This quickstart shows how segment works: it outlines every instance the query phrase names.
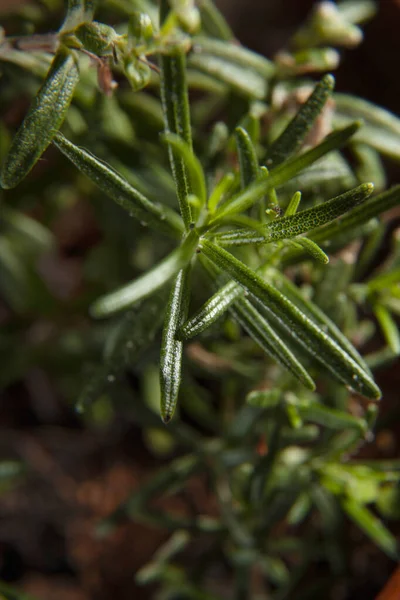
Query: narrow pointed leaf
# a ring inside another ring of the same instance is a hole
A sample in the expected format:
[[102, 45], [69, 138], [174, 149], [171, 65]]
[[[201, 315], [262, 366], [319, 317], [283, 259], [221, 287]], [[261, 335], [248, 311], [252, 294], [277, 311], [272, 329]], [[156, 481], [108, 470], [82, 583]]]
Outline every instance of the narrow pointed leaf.
[[366, 200], [371, 194], [373, 190], [373, 184], [364, 184], [337, 197], [313, 207], [289, 216], [285, 216], [274, 221], [264, 226], [265, 233], [262, 236], [247, 229], [218, 234], [216, 237], [221, 245], [239, 245], [253, 243], [267, 243], [290, 238], [306, 233], [324, 225], [332, 221]]
[[304, 237], [300, 237], [295, 240], [291, 241], [294, 245], [304, 251], [310, 256], [322, 264], [329, 264], [329, 258], [327, 254], [314, 242], [308, 238]]
[[243, 327], [247, 332], [268, 355], [286, 369], [298, 380], [306, 387], [311, 390], [315, 390], [315, 384], [305, 369], [294, 355], [285, 344], [281, 341], [280, 337], [274, 330], [267, 321], [249, 301], [244, 298], [238, 298], [234, 305], [230, 307], [230, 311], [234, 317]]
[[98, 318], [107, 316], [129, 307], [143, 298], [147, 297], [160, 288], [189, 263], [192, 257], [198, 243], [198, 237], [197, 232], [193, 231], [188, 234], [186, 239], [179, 248], [175, 250], [161, 262], [134, 281], [107, 295], [97, 300], [92, 306], [91, 313], [94, 317]]
[[176, 236], [181, 236], [183, 229], [181, 219], [175, 212], [167, 207], [155, 204], [131, 185], [109, 165], [96, 157], [86, 150], [75, 145], [59, 133], [55, 137], [53, 142], [56, 146], [78, 169], [87, 176], [107, 195], [130, 214], [146, 224], [164, 232], [171, 233]]
[[28, 174], [50, 143], [63, 122], [68, 108], [73, 96], [75, 87], [79, 79], [79, 70], [75, 55], [67, 50], [61, 49], [54, 58], [47, 76], [38, 93], [34, 99], [20, 128], [13, 139], [10, 150], [2, 166], [0, 174], [0, 183], [3, 188], [13, 188]]
[[281, 320], [297, 339], [312, 352], [315, 358], [321, 362], [341, 381], [367, 397], [373, 399], [379, 399], [381, 394], [379, 389], [369, 375], [331, 338], [300, 310], [292, 302], [245, 265], [226, 251], [207, 240], [202, 240], [201, 247], [204, 254], [221, 269], [233, 277], [261, 303]]
[[242, 288], [234, 281], [232, 280], [215, 293], [187, 322], [183, 324], [179, 331], [179, 336], [182, 339], [189, 339], [197, 335], [212, 325], [229, 307], [243, 292]]
[[[192, 148], [191, 130], [187, 83], [186, 78], [186, 57], [182, 48], [173, 50], [170, 55], [160, 55], [161, 96], [166, 133], [172, 133], [182, 138], [187, 145]], [[188, 196], [190, 189], [185, 164], [181, 156], [170, 146], [169, 151], [171, 168], [174, 178], [182, 217], [187, 230], [192, 220], [190, 206], [188, 202]]]
[[375, 306], [374, 311], [379, 324], [385, 338], [389, 347], [394, 354], [400, 354], [400, 338], [399, 329], [397, 324], [393, 318], [390, 312], [386, 307], [381, 304]]
[[161, 347], [160, 368], [161, 408], [161, 415], [164, 423], [168, 423], [171, 419], [175, 411], [180, 387], [182, 362], [183, 342], [177, 338], [176, 333], [181, 324], [186, 320], [190, 296], [189, 284], [190, 272], [190, 268], [187, 267], [179, 272], [172, 289], [167, 307]]
[[302, 106], [283, 132], [271, 146], [268, 151], [266, 157], [266, 164], [270, 167], [277, 166], [299, 150], [332, 93], [335, 85], [335, 81], [332, 75], [325, 75], [319, 83], [315, 86], [314, 90], [308, 99]]
[[213, 0], [200, 0], [199, 5], [202, 24], [202, 28], [211, 36], [218, 39], [229, 41], [234, 39], [234, 35], [225, 18], [215, 5]]
[[293, 158], [289, 159], [271, 171], [269, 177], [252, 184], [244, 191], [237, 195], [229, 205], [229, 206], [218, 211], [211, 223], [214, 225], [222, 221], [226, 216], [244, 211], [248, 209], [264, 195], [273, 188], [278, 187], [291, 179], [301, 171], [305, 169], [326, 154], [343, 146], [354, 134], [360, 128], [360, 123], [356, 122], [342, 130], [339, 130], [329, 135], [321, 144], [302, 154]]
[[93, 19], [94, 13], [96, 6], [96, 0], [68, 0], [67, 15], [61, 27], [60, 32], [66, 33], [64, 32], [72, 31], [80, 25], [84, 23], [91, 22]]
[[365, 362], [351, 343], [335, 324], [315, 303], [306, 299], [296, 285], [295, 285], [284, 275], [278, 271], [274, 271], [270, 273], [272, 281], [282, 293], [301, 309], [300, 310], [312, 318], [321, 329], [326, 331], [333, 340], [360, 365], [363, 370], [370, 372]]
[[171, 133], [166, 133], [163, 137], [176, 153], [184, 162], [190, 183], [190, 188], [193, 194], [197, 196], [203, 205], [206, 203], [207, 197], [205, 177], [201, 164], [197, 157], [194, 154], [191, 148], [181, 137]]
[[236, 142], [238, 150], [239, 162], [240, 167], [241, 185], [244, 188], [259, 177], [259, 167], [257, 155], [254, 146], [250, 137], [246, 130], [239, 126], [235, 131]]
[[226, 173], [216, 185], [209, 198], [208, 203], [208, 212], [212, 215], [215, 211], [219, 202], [223, 201], [225, 196], [227, 195], [234, 186], [236, 181], [236, 176], [232, 173]]
[[400, 184], [391, 189], [374, 197], [370, 198], [363, 204], [355, 208], [350, 212], [339, 220], [333, 222], [310, 234], [310, 238], [319, 245], [324, 242], [328, 242], [337, 236], [342, 236], [353, 231], [358, 227], [365, 224], [373, 218], [394, 207], [400, 203]]
[[342, 506], [344, 510], [353, 522], [380, 548], [388, 555], [397, 561], [399, 557], [398, 545], [395, 538], [384, 525], [368, 508], [361, 504], [350, 498], [344, 498], [342, 501]]
[[302, 192], [298, 191], [292, 197], [285, 211], [284, 216], [287, 217], [291, 216], [296, 214], [301, 200], [301, 193]]
[[309, 421], [326, 427], [332, 429], [337, 429], [342, 430], [348, 428], [358, 430], [365, 433], [367, 429], [366, 423], [363, 419], [357, 418], [350, 414], [319, 404], [313, 404], [308, 406], [297, 406], [298, 410], [301, 416], [305, 421]]

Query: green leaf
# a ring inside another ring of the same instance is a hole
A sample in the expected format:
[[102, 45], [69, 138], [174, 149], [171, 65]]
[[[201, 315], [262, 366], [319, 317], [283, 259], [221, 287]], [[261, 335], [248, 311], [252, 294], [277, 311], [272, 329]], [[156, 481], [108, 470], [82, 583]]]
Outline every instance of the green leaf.
[[369, 511], [369, 509], [350, 498], [343, 498], [341, 502], [343, 509], [354, 523], [380, 548], [389, 556], [395, 560], [398, 560], [399, 556], [397, 541], [394, 537], [379, 519]]
[[311, 390], [315, 390], [315, 384], [305, 369], [294, 355], [282, 341], [280, 337], [267, 321], [251, 303], [246, 298], [238, 298], [234, 305], [230, 307], [230, 311], [234, 317], [243, 327], [247, 332], [268, 355], [286, 369], [307, 388]]
[[329, 428], [342, 430], [348, 428], [355, 428], [365, 433], [367, 429], [366, 422], [362, 419], [357, 418], [348, 413], [319, 404], [311, 404], [307, 406], [302, 406], [300, 403], [297, 408], [301, 416], [305, 421], [309, 421]]
[[263, 100], [267, 93], [267, 86], [266, 79], [262, 75], [243, 66], [231, 62], [226, 59], [204, 53], [199, 54], [190, 54], [188, 61], [189, 67], [193, 68], [213, 77], [217, 80], [226, 84], [237, 93], [254, 99]]
[[177, 331], [182, 323], [186, 320], [189, 305], [190, 295], [189, 283], [190, 275], [190, 267], [187, 267], [179, 272], [171, 292], [167, 308], [164, 327], [161, 347], [160, 368], [161, 408], [161, 415], [164, 423], [168, 423], [171, 419], [175, 411], [181, 382], [181, 376], [183, 343], [176, 336]]
[[218, 319], [243, 292], [242, 288], [234, 281], [230, 281], [214, 294], [187, 322], [183, 324], [179, 331], [179, 336], [183, 339], [189, 339], [197, 335], [206, 329]]
[[322, 264], [329, 264], [329, 258], [327, 254], [314, 242], [308, 238], [304, 237], [301, 237], [296, 239], [291, 242], [295, 247], [299, 247], [300, 250], [304, 251], [314, 259]]
[[379, 389], [369, 375], [331, 338], [288, 299], [254, 272], [226, 251], [207, 240], [202, 239], [201, 248], [206, 257], [221, 269], [237, 280], [239, 284], [249, 291], [263, 306], [282, 322], [293, 336], [312, 353], [316, 360], [322, 363], [338, 379], [360, 393], [371, 399], [379, 399], [381, 394]]
[[12, 142], [10, 150], [3, 163], [0, 175], [0, 183], [3, 188], [14, 188], [28, 174], [50, 143], [63, 122], [68, 108], [73, 96], [75, 87], [79, 79], [79, 70], [75, 54], [62, 48], [54, 58], [47, 77], [33, 101], [23, 122]]
[[[188, 94], [186, 75], [186, 57], [183, 49], [178, 48], [171, 50], [171, 55], [160, 55], [161, 96], [165, 127], [165, 132], [177, 135], [192, 149], [191, 129]], [[186, 229], [191, 225], [192, 219], [188, 197], [190, 190], [185, 164], [181, 156], [170, 145], [169, 150], [171, 168], [175, 182], [181, 213]]]
[[387, 186], [387, 180], [384, 166], [380, 155], [377, 150], [366, 144], [358, 142], [354, 142], [351, 147], [351, 149], [355, 156], [358, 164], [355, 165], [355, 171], [359, 182], [370, 180], [374, 183], [375, 189], [378, 192], [384, 191]]
[[176, 237], [181, 236], [183, 229], [181, 220], [175, 212], [167, 207], [155, 204], [132, 186], [110, 166], [96, 157], [86, 150], [75, 145], [59, 133], [55, 137], [53, 142], [56, 146], [78, 169], [88, 177], [107, 195], [130, 214], [140, 220], [144, 224], [152, 226], [158, 230], [172, 234]]
[[246, 397], [246, 402], [253, 406], [264, 409], [274, 409], [280, 404], [282, 396], [281, 390], [277, 389], [269, 389], [267, 390], [258, 391], [258, 390], [250, 392]]
[[332, 75], [325, 75], [321, 81], [315, 86], [314, 90], [308, 99], [302, 106], [283, 132], [278, 138], [269, 148], [266, 157], [266, 163], [269, 168], [280, 164], [300, 149], [319, 115], [322, 111], [328, 99], [331, 95], [334, 89], [335, 81]]
[[363, 127], [359, 130], [354, 139], [371, 146], [383, 154], [390, 156], [396, 159], [400, 159], [400, 119], [388, 111], [373, 104], [365, 100], [346, 94], [335, 94], [334, 98], [336, 103], [335, 118], [335, 126], [342, 126], [352, 120], [356, 114], [356, 118], [363, 119], [364, 123]]
[[341, 218], [341, 219], [327, 225], [310, 235], [311, 239], [318, 244], [325, 242], [329, 242], [338, 235], [342, 236], [356, 230], [356, 228], [366, 223], [375, 217], [399, 204], [400, 200], [400, 184], [387, 191], [369, 199], [360, 206], [356, 207], [349, 213]]
[[236, 144], [237, 144], [240, 168], [241, 184], [242, 189], [258, 178], [260, 171], [256, 151], [249, 135], [245, 129], [239, 126], [235, 131]]
[[214, 4], [213, 0], [200, 0], [199, 5], [202, 24], [202, 28], [212, 37], [222, 40], [230, 41], [234, 39], [234, 35], [223, 15]]
[[93, 18], [97, 2], [96, 0], [68, 0], [67, 15], [59, 31], [63, 33], [75, 30], [80, 25], [84, 23], [91, 22]]
[[192, 52], [196, 55], [207, 55], [224, 59], [230, 62], [240, 66], [247, 70], [253, 71], [259, 74], [262, 78], [271, 79], [275, 73], [275, 67], [273, 63], [261, 55], [251, 51], [236, 43], [229, 43], [208, 37], [197, 36], [193, 38]]
[[198, 235], [196, 231], [191, 231], [187, 236], [182, 245], [175, 250], [162, 261], [139, 278], [115, 291], [97, 300], [91, 307], [91, 315], [97, 318], [108, 316], [130, 306], [143, 298], [147, 297], [160, 288], [176, 275], [177, 273], [189, 263], [198, 244]]
[[294, 285], [285, 275], [275, 270], [270, 272], [271, 279], [275, 286], [288, 298], [313, 320], [321, 329], [325, 330], [334, 341], [359, 364], [362, 369], [369, 372], [367, 365], [354, 347], [335, 324], [316, 304], [306, 299], [296, 285]]
[[192, 148], [180, 137], [175, 134], [167, 133], [162, 137], [178, 156], [183, 160], [190, 183], [190, 188], [193, 194], [197, 196], [201, 202], [202, 206], [206, 204], [207, 198], [206, 184], [204, 172], [200, 162], [193, 152]]
[[218, 224], [227, 216], [245, 211], [249, 208], [270, 190], [283, 184], [293, 178], [296, 174], [305, 169], [326, 154], [343, 146], [354, 134], [360, 128], [360, 123], [356, 122], [342, 130], [333, 133], [326, 137], [322, 143], [308, 151], [296, 157], [289, 159], [271, 171], [268, 178], [263, 179], [262, 181], [253, 183], [245, 190], [237, 195], [228, 206], [217, 212], [210, 224], [214, 225]]
[[248, 229], [236, 230], [215, 235], [219, 244], [226, 246], [260, 243], [266, 243], [275, 242], [279, 240], [291, 238], [322, 226], [332, 221], [366, 200], [371, 194], [373, 190], [373, 184], [362, 184], [362, 185], [339, 196], [323, 203], [292, 215], [279, 218], [266, 225], [262, 226], [265, 233], [263, 235]]
[[301, 201], [301, 192], [299, 191], [293, 195], [285, 211], [284, 216], [287, 217], [291, 216], [296, 214], [300, 203]]
[[214, 213], [219, 203], [224, 200], [224, 197], [229, 194], [229, 193], [236, 184], [236, 176], [232, 173], [227, 173], [221, 177], [220, 181], [217, 182], [214, 189], [211, 194], [208, 201], [208, 209], [210, 216]]
[[400, 354], [400, 336], [398, 326], [396, 322], [393, 318], [390, 312], [386, 307], [381, 304], [376, 304], [374, 308], [374, 312], [387, 343], [389, 347], [394, 354]]

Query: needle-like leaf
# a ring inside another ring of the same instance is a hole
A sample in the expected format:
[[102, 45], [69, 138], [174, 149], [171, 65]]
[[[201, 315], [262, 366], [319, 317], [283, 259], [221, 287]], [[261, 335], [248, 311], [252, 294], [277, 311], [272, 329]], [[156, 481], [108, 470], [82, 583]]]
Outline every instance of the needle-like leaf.
[[[188, 92], [186, 78], [186, 57], [183, 48], [176, 48], [168, 55], [164, 54], [160, 56], [161, 95], [166, 133], [171, 133], [181, 137], [191, 150], [192, 146]], [[171, 168], [174, 177], [181, 214], [187, 230], [192, 220], [188, 196], [190, 192], [189, 182], [184, 160], [170, 144], [169, 151]], [[161, 2], [161, 9], [165, 6]]]
[[272, 281], [277, 288], [292, 302], [299, 307], [301, 311], [308, 315], [321, 329], [326, 331], [333, 340], [360, 365], [361, 368], [368, 372], [370, 372], [365, 362], [354, 347], [340, 330], [315, 303], [305, 298], [297, 286], [292, 283], [288, 278], [277, 270], [274, 270], [269, 272]]
[[202, 240], [201, 247], [204, 254], [222, 270], [229, 274], [280, 320], [297, 339], [313, 353], [314, 357], [326, 366], [334, 376], [360, 393], [371, 399], [379, 399], [381, 394], [379, 389], [371, 378], [350, 355], [343, 351], [341, 347], [288, 299], [249, 268], [222, 248], [207, 240]]
[[374, 311], [376, 317], [389, 347], [395, 355], [400, 354], [400, 336], [398, 326], [388, 309], [384, 305], [380, 304], [376, 304]]
[[236, 142], [238, 150], [239, 162], [240, 167], [241, 185], [243, 189], [253, 181], [257, 179], [260, 171], [256, 151], [249, 135], [245, 129], [239, 126], [235, 131]]
[[268, 322], [252, 304], [246, 298], [238, 298], [234, 305], [230, 307], [230, 311], [234, 317], [243, 327], [247, 332], [266, 353], [285, 368], [306, 387], [311, 390], [315, 390], [315, 385], [312, 379], [299, 361], [284, 343]]
[[373, 218], [394, 207], [400, 203], [400, 184], [387, 191], [369, 199], [360, 206], [356, 207], [350, 212], [339, 220], [333, 222], [310, 234], [310, 238], [318, 244], [330, 241], [337, 236], [342, 236], [352, 231], [371, 220]]
[[66, 17], [59, 31], [63, 33], [75, 30], [80, 25], [84, 23], [92, 22], [96, 6], [96, 0], [68, 0], [68, 4]]
[[366, 507], [355, 500], [351, 498], [343, 498], [341, 503], [344, 510], [353, 522], [379, 547], [387, 554], [397, 561], [399, 557], [399, 551], [397, 542], [395, 538], [379, 519]]
[[263, 226], [264, 236], [250, 229], [236, 230], [215, 235], [219, 244], [225, 246], [274, 242], [279, 240], [291, 238], [313, 230], [326, 224], [337, 218], [366, 200], [371, 194], [373, 190], [373, 184], [364, 184], [337, 197], [313, 207], [289, 216], [285, 216]]
[[332, 75], [325, 75], [319, 83], [315, 86], [314, 90], [308, 99], [302, 106], [283, 132], [278, 138], [270, 147], [266, 156], [266, 163], [269, 168], [280, 164], [299, 150], [332, 93], [335, 85], [335, 81]]
[[62, 48], [54, 58], [48, 74], [38, 93], [34, 99], [22, 124], [15, 136], [1, 169], [0, 178], [0, 183], [3, 188], [13, 188], [28, 174], [50, 143], [63, 122], [68, 108], [73, 96], [75, 87], [79, 79], [79, 70], [75, 54]]
[[245, 190], [237, 195], [227, 207], [217, 212], [211, 224], [215, 225], [220, 223], [226, 217], [232, 214], [236, 214], [247, 210], [265, 194], [272, 189], [281, 185], [293, 178], [296, 174], [305, 169], [326, 154], [343, 146], [354, 134], [360, 128], [360, 123], [357, 122], [343, 129], [330, 134], [321, 144], [302, 154], [293, 158], [289, 159], [271, 171], [269, 177], [263, 179], [262, 181], [253, 183]]
[[204, 172], [200, 162], [194, 154], [190, 146], [178, 135], [171, 133], [167, 133], [162, 137], [183, 161], [185, 165], [187, 174], [190, 182], [190, 188], [193, 194], [200, 200], [202, 205], [206, 204], [207, 196], [206, 185]]
[[317, 261], [323, 264], [329, 264], [329, 258], [327, 254], [314, 242], [310, 239], [306, 237], [300, 237], [296, 239], [291, 241], [292, 244], [305, 252]]
[[243, 290], [235, 281], [231, 281], [219, 289], [187, 322], [183, 324], [179, 331], [179, 336], [182, 339], [189, 339], [199, 334], [213, 324], [229, 307], [239, 296], [243, 294]]
[[161, 415], [164, 423], [168, 423], [171, 419], [175, 411], [180, 387], [182, 362], [183, 342], [177, 338], [176, 333], [181, 324], [186, 321], [190, 297], [189, 283], [190, 273], [190, 267], [186, 267], [179, 272], [172, 289], [167, 307], [161, 347], [160, 368], [161, 410]]
[[97, 318], [108, 316], [126, 308], [132, 305], [143, 298], [147, 297], [156, 291], [171, 279], [182, 269], [189, 263], [192, 257], [198, 243], [198, 235], [196, 231], [191, 231], [186, 238], [182, 245], [175, 250], [162, 261], [139, 278], [115, 291], [99, 299], [92, 305], [91, 314]]
[[319, 404], [315, 403], [307, 406], [298, 405], [296, 407], [300, 415], [303, 420], [318, 424], [326, 427], [330, 429], [337, 429], [342, 430], [348, 428], [353, 429], [357, 429], [365, 434], [368, 426], [364, 420], [342, 411]]
[[229, 41], [234, 39], [234, 35], [227, 22], [212, 0], [200, 0], [199, 5], [202, 24], [202, 28], [213, 37], [221, 40], [225, 40]]
[[96, 157], [86, 150], [75, 145], [59, 133], [55, 137], [53, 142], [62, 153], [83, 173], [87, 176], [107, 195], [123, 208], [142, 222], [164, 232], [171, 233], [176, 237], [182, 235], [183, 230], [182, 221], [175, 211], [152, 202], [132, 186], [110, 166]]

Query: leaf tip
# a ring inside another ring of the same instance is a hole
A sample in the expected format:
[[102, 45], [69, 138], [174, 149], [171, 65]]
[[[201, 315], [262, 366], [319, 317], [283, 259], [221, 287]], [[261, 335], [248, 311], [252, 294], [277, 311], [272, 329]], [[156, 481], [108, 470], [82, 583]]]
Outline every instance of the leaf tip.
[[170, 424], [168, 423], [172, 420], [172, 416], [174, 416], [170, 413], [168, 412], [161, 415], [162, 420], [165, 425]]
[[323, 82], [327, 88], [331, 89], [332, 91], [335, 87], [335, 77], [331, 74], [326, 74], [323, 78]]

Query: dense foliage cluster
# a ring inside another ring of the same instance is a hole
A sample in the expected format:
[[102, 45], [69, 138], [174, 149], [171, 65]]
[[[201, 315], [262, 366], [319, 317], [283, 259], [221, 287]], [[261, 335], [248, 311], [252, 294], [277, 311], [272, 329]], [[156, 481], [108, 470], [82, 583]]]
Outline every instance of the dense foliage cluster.
[[[353, 47], [363, 39], [359, 25], [375, 12], [369, 1], [321, 2], [286, 50], [271, 61], [242, 47], [211, 0], [109, 0], [101, 4], [95, 20], [92, 0], [69, 0], [66, 18], [57, 33], [2, 37], [0, 51], [4, 88], [2, 110], [23, 91], [36, 89], [38, 79], [44, 79], [15, 135], [2, 123], [0, 180], [4, 205], [0, 241], [1, 291], [15, 317], [1, 334], [2, 386], [20, 378], [33, 363], [51, 371], [67, 402], [75, 402], [85, 418], [108, 418], [115, 411], [131, 410], [154, 452], [178, 455], [100, 527], [103, 536], [129, 517], [171, 529], [171, 540], [137, 576], [142, 583], [159, 582], [160, 598], [265, 598], [268, 588], [275, 600], [288, 598], [312, 562], [324, 556], [336, 575], [345, 569], [335, 529], [346, 515], [389, 556], [398, 557], [396, 540], [372, 510], [374, 506], [386, 519], [397, 514], [399, 466], [396, 462], [364, 462], [350, 457], [364, 443], [372, 439], [380, 394], [372, 371], [400, 354], [400, 339], [395, 319], [400, 312], [400, 249], [397, 230], [387, 233], [387, 221], [379, 216], [400, 203], [400, 185], [386, 190], [382, 154], [400, 160], [400, 121], [383, 109], [352, 96], [334, 92], [334, 76], [323, 74], [338, 67], [338, 47]], [[51, 228], [54, 218], [78, 197], [91, 199], [101, 237], [86, 259], [83, 293], [65, 301], [47, 287], [37, 262], [54, 244]], [[216, 496], [219, 514], [180, 518], [153, 508], [152, 500], [163, 494], [177, 493], [195, 473], [206, 473]], [[216, 550], [196, 568], [180, 566], [179, 557], [197, 536], [208, 536]], [[230, 569], [235, 594], [221, 595], [210, 580], [218, 564]], [[52, 324], [50, 336], [25, 342], [26, 323], [45, 318]], [[52, 143], [63, 156], [47, 153], [66, 174], [51, 173], [40, 157]], [[362, 357], [359, 351], [378, 331], [382, 348]], [[376, 264], [376, 250], [389, 234], [391, 251], [382, 264]], [[250, 573], [261, 573], [261, 591], [251, 592]], [[322, 597], [332, 583], [326, 580], [315, 597]], [[132, 376], [143, 392], [132, 391]]]

